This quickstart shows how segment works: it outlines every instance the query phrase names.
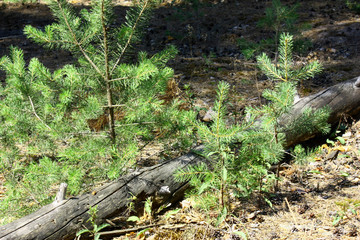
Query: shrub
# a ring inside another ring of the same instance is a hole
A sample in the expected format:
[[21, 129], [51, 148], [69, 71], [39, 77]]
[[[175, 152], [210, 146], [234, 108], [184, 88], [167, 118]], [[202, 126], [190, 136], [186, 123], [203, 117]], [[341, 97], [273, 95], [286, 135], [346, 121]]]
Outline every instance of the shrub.
[[83, 9], [78, 13], [64, 0], [57, 0], [49, 4], [57, 21], [41, 30], [31, 26], [26, 26], [24, 31], [28, 38], [48, 48], [63, 49], [69, 51], [79, 60], [75, 63], [67, 65], [52, 72], [34, 57], [27, 65], [24, 59], [22, 50], [12, 47], [10, 56], [5, 56], [0, 59], [0, 66], [6, 73], [6, 84], [0, 88], [1, 102], [0, 117], [3, 123], [0, 128], [1, 141], [0, 150], [0, 170], [6, 174], [7, 194], [0, 207], [2, 215], [13, 211], [13, 216], [18, 217], [30, 206], [38, 207], [52, 200], [54, 191], [50, 189], [63, 181], [68, 182], [70, 194], [76, 194], [86, 190], [90, 183], [104, 179], [115, 179], [134, 165], [140, 148], [155, 139], [167, 139], [168, 145], [186, 143], [191, 145], [191, 132], [186, 121], [195, 117], [194, 114], [180, 109], [181, 102], [170, 99], [165, 103], [167, 85], [173, 74], [173, 70], [166, 66], [167, 61], [175, 56], [177, 52], [171, 45], [161, 52], [151, 56], [144, 52], [135, 53], [133, 46], [141, 40], [142, 33], [150, 13], [151, 4], [150, 0], [145, 0], [128, 10], [125, 23], [115, 28], [113, 24], [115, 18], [111, 0], [94, 0], [91, 10]]
[[329, 132], [329, 126], [326, 122], [328, 115], [328, 111], [324, 110], [313, 111], [309, 109], [298, 119], [294, 119], [288, 125], [281, 124], [280, 119], [291, 111], [298, 81], [312, 77], [321, 70], [321, 65], [317, 62], [312, 62], [305, 66], [298, 68], [294, 65], [292, 58], [292, 35], [282, 34], [280, 38], [278, 65], [273, 64], [265, 54], [257, 57], [259, 67], [270, 79], [276, 82], [275, 89], [266, 89], [262, 96], [268, 100], [268, 104], [260, 107], [246, 107], [247, 117], [238, 125], [227, 126], [225, 122], [226, 100], [229, 84], [220, 81], [218, 86], [217, 99], [214, 105], [215, 112], [212, 125], [208, 126], [199, 122], [194, 122], [199, 135], [205, 146], [203, 155], [208, 159], [207, 164], [203, 163], [177, 172], [176, 179], [180, 181], [189, 181], [194, 188], [191, 194], [196, 194], [199, 206], [207, 210], [215, 208], [219, 211], [218, 223], [224, 220], [232, 197], [243, 197], [248, 196], [255, 190], [268, 191], [277, 178], [274, 173], [269, 171], [270, 167], [280, 161], [285, 153], [284, 145], [285, 141], [285, 134], [291, 131], [298, 131], [304, 125], [292, 124], [300, 120], [306, 124], [306, 131], [318, 131]]

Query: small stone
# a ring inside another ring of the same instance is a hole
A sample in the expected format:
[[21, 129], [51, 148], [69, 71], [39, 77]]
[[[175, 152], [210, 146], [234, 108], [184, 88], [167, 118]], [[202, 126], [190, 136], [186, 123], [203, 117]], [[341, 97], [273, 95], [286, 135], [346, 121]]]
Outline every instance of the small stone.
[[342, 137], [347, 139], [351, 137], [351, 135], [352, 135], [350, 131], [346, 131], [348, 132], [344, 133]]
[[359, 235], [358, 234], [357, 226], [356, 226], [353, 224], [352, 223], [349, 227], [349, 229], [347, 231], [347, 235], [351, 237], [355, 237]]
[[202, 121], [207, 122], [209, 122], [213, 120], [216, 115], [216, 112], [211, 109], [213, 108], [210, 108], [205, 114], [205, 115], [202, 119]]
[[331, 53], [336, 53], [337, 51], [337, 50], [333, 48], [329, 48], [328, 51]]
[[256, 211], [251, 213], [250, 213], [247, 218], [252, 220], [256, 218], [256, 216], [262, 211]]
[[325, 160], [333, 160], [337, 158], [339, 151], [340, 150], [334, 150], [332, 151], [327, 155]]
[[356, 86], [354, 87], [360, 87], [360, 76], [359, 76], [356, 81], [354, 85]]
[[325, 199], [325, 200], [330, 198], [330, 196], [326, 195], [321, 195], [321, 198], [324, 199]]
[[253, 228], [257, 228], [261, 225], [257, 223], [253, 223], [249, 225], [251, 226], [249, 227]]
[[360, 183], [360, 179], [359, 178], [355, 178], [350, 181], [355, 184], [356, 184]]
[[271, 234], [270, 232], [269, 239], [278, 239], [279, 237], [278, 233], [274, 232], [272, 232]]
[[337, 211], [329, 211], [328, 214], [330, 217], [335, 216], [337, 215]]

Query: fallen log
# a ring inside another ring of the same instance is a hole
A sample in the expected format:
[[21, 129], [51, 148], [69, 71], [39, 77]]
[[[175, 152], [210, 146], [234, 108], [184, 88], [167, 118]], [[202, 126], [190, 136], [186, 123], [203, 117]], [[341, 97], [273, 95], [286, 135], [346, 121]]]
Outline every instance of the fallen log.
[[[174, 181], [173, 174], [176, 170], [195, 164], [204, 160], [196, 154], [188, 153], [188, 154], [167, 162], [151, 167], [139, 170], [121, 178], [98, 189], [91, 194], [86, 194], [79, 197], [67, 199], [63, 199], [64, 193], [64, 185], [57, 196], [56, 200], [52, 203], [31, 214], [9, 224], [0, 227], [0, 240], [11, 239], [20, 239], [24, 240], [33, 239], [73, 239], [77, 231], [86, 227], [91, 229], [90, 224], [86, 221], [90, 218], [88, 211], [90, 207], [98, 205], [98, 211], [97, 224], [103, 223], [108, 219], [112, 217], [121, 215], [127, 211], [128, 204], [130, 203], [133, 196], [137, 197], [137, 201], [140, 202], [150, 196], [154, 196], [156, 200], [154, 204], [158, 206], [165, 203], [172, 203], [177, 201], [182, 198], [184, 192], [187, 187], [187, 183], [179, 183]], [[327, 106], [332, 110], [329, 119], [329, 123], [333, 124], [339, 121], [344, 115], [349, 116], [357, 116], [360, 112], [360, 77], [338, 84], [328, 88], [318, 93], [301, 99], [295, 103], [291, 116], [299, 116], [305, 108], [310, 107], [315, 110]], [[288, 146], [310, 138], [313, 135], [287, 136], [286, 141]], [[196, 150], [202, 150], [200, 145]]]
[[[62, 197], [64, 188], [61, 188], [55, 201], [48, 205], [31, 214], [6, 225], [0, 227], [0, 240], [9, 240], [52, 239], [56, 240], [63, 239], [74, 239], [76, 232], [84, 228], [93, 229], [87, 220], [91, 217], [88, 213], [89, 208], [97, 205], [97, 224], [103, 223], [107, 220], [115, 216], [120, 216], [127, 212], [130, 202], [134, 200], [135, 207], [148, 197], [153, 196], [153, 207], [155, 208], [161, 205], [179, 201], [187, 187], [187, 183], [180, 183], [173, 180], [173, 173], [177, 170], [196, 163], [201, 160], [201, 157], [195, 154], [189, 153], [173, 160], [162, 163], [155, 166], [144, 168], [127, 175], [96, 190], [92, 193], [64, 200]], [[202, 149], [199, 146], [197, 150]]]

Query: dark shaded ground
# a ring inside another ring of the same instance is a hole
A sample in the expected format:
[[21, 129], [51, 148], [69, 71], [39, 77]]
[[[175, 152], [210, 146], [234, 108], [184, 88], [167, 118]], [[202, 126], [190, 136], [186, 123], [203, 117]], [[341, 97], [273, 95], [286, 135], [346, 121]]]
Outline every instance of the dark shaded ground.
[[[246, 1], [229, 2], [225, 3], [205, 3], [199, 6], [166, 5], [155, 10], [154, 15], [145, 34], [143, 43], [140, 49], [153, 53], [160, 51], [168, 44], [174, 44], [179, 50], [179, 56], [170, 65], [175, 69], [180, 85], [190, 83], [196, 94], [206, 101], [210, 101], [212, 97], [209, 93], [219, 80], [227, 80], [232, 86], [237, 96], [235, 102], [239, 102], [238, 95], [242, 97], [247, 104], [250, 99], [258, 96], [257, 88], [261, 88], [264, 83], [263, 78], [257, 71], [252, 61], [245, 61], [237, 44], [238, 39], [242, 38], [255, 41], [273, 36], [273, 32], [256, 26], [257, 21], [264, 15], [265, 7], [271, 6], [271, 1], [254, 1], [250, 3]], [[302, 35], [311, 41], [313, 46], [296, 59], [299, 61], [318, 59], [325, 65], [324, 73], [310, 81], [305, 83], [305, 94], [309, 93], [344, 80], [360, 75], [360, 70], [358, 66], [359, 58], [360, 19], [346, 7], [342, 0], [335, 1], [302, 1], [298, 10], [300, 23], [306, 23], [311, 26], [310, 30], [303, 31]], [[66, 52], [45, 50], [39, 46], [32, 43], [21, 34], [25, 25], [29, 24], [42, 28], [53, 21], [47, 6], [37, 4], [29, 5], [9, 6], [3, 4], [0, 8], [0, 56], [8, 53], [8, 46], [15, 45], [21, 47], [27, 59], [38, 57], [47, 66], [54, 69], [73, 60], [71, 55]], [[126, 7], [118, 6], [114, 9], [120, 24], [123, 19]], [[285, 1], [290, 5], [296, 1]], [[260, 81], [256, 89], [256, 78]], [[75, 6], [82, 7], [77, 3]], [[1, 80], [5, 77], [0, 75]]]
[[[233, 215], [226, 224], [215, 229], [205, 223], [202, 215], [194, 211], [184, 207], [176, 217], [166, 220], [166, 224], [186, 224], [171, 228], [153, 228], [148, 231], [147, 239], [239, 239], [234, 232], [239, 231], [246, 233], [249, 239], [360, 239], [358, 228], [360, 224], [360, 210], [357, 204], [360, 199], [360, 151], [360, 125], [356, 124], [345, 134], [346, 146], [325, 147], [322, 153], [312, 162], [306, 166], [284, 165], [281, 172], [283, 178], [279, 192], [269, 197], [274, 207], [269, 207], [260, 196], [255, 196], [250, 202], [233, 202]], [[262, 89], [272, 85], [259, 73], [253, 60], [246, 61], [237, 44], [239, 38], [257, 41], [272, 36], [273, 32], [256, 27], [256, 22], [264, 15], [265, 7], [270, 6], [271, 1], [229, 1], [225, 3], [207, 3], [189, 6], [165, 4], [156, 10], [145, 35], [144, 40], [139, 48], [154, 54], [168, 44], [174, 44], [179, 48], [179, 55], [169, 64], [175, 69], [176, 79], [181, 88], [188, 83], [195, 97], [194, 101], [196, 106], [206, 108], [210, 107], [214, 99], [214, 90], [219, 80], [225, 80], [231, 84], [231, 115], [236, 117], [246, 104], [259, 104]], [[324, 64], [324, 70], [322, 74], [311, 80], [304, 82], [301, 91], [303, 95], [310, 94], [331, 85], [360, 75], [360, 17], [349, 10], [341, 0], [327, 1], [318, 0], [314, 1], [302, 0], [298, 12], [300, 22], [310, 24], [310, 29], [302, 32], [302, 36], [311, 40], [312, 46], [308, 51], [296, 56], [296, 61], [303, 62], [318, 59]], [[8, 53], [10, 44], [23, 48], [26, 60], [36, 56], [48, 67], [55, 69], [74, 60], [70, 54], [63, 51], [46, 50], [26, 39], [21, 30], [28, 24], [42, 28], [53, 21], [48, 8], [42, 4], [20, 5], [5, 5], [0, 3], [0, 57]], [[119, 22], [123, 19], [126, 7], [116, 5], [115, 9]], [[0, 72], [0, 80], [3, 81], [5, 76]], [[341, 216], [337, 225], [332, 222]], [[282, 1], [289, 5], [296, 1]], [[80, 7], [79, 2], [75, 2], [76, 7]], [[127, 235], [130, 239], [136, 235]], [[330, 155], [337, 151], [336, 156]]]

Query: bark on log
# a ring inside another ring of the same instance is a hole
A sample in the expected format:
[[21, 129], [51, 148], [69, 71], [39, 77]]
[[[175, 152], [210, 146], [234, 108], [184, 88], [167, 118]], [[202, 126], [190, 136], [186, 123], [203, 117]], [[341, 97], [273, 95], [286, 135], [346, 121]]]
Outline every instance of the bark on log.
[[[120, 215], [126, 211], [127, 207], [131, 200], [132, 196], [136, 196], [140, 202], [150, 196], [157, 196], [156, 204], [162, 204], [168, 202], [175, 202], [182, 197], [187, 185], [186, 183], [178, 183], [173, 180], [173, 173], [177, 170], [204, 160], [197, 155], [190, 153], [176, 159], [132, 173], [116, 181], [106, 185], [97, 190], [95, 194], [88, 194], [75, 198], [65, 200], [61, 200], [61, 197], [52, 203], [25, 217], [4, 226], [0, 226], [0, 240], [5, 240], [20, 239], [24, 240], [31, 239], [73, 239], [76, 232], [83, 228], [83, 226], [90, 228], [89, 223], [85, 222], [89, 219], [88, 211], [90, 206], [94, 206], [98, 205], [98, 216], [97, 220], [99, 224], [112, 217]], [[316, 94], [301, 99], [295, 104], [291, 116], [299, 116], [306, 107], [310, 107], [316, 110], [325, 106], [330, 107], [331, 111], [329, 122], [333, 124], [339, 121], [344, 115], [349, 116], [357, 116], [360, 112], [360, 77], [338, 84]], [[312, 136], [287, 136], [287, 145], [291, 145], [310, 138]], [[202, 149], [199, 146], [197, 150]]]
[[[127, 206], [132, 200], [133, 195], [137, 197], [136, 201], [140, 202], [144, 200], [149, 196], [155, 196], [154, 204], [160, 205], [178, 201], [183, 195], [184, 191], [187, 187], [187, 183], [179, 183], [173, 180], [173, 173], [177, 170], [196, 163], [202, 158], [195, 154], [189, 153], [173, 160], [154, 166], [141, 169], [104, 186], [98, 189], [91, 194], [86, 194], [79, 197], [60, 201], [56, 201], [27, 216], [6, 225], [0, 227], [0, 240], [6, 240], [55, 239], [53, 240], [66, 239], [74, 239], [76, 232], [86, 227], [91, 230], [92, 228], [87, 221], [90, 218], [88, 213], [89, 207], [98, 205], [97, 224], [103, 223], [108, 219], [115, 216], [120, 216], [127, 211]], [[199, 146], [197, 150], [202, 149]]]

